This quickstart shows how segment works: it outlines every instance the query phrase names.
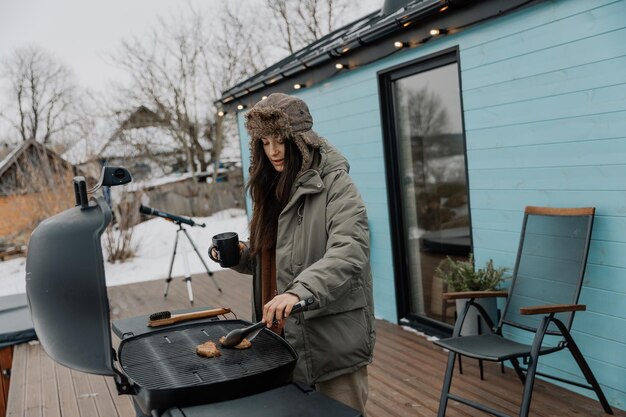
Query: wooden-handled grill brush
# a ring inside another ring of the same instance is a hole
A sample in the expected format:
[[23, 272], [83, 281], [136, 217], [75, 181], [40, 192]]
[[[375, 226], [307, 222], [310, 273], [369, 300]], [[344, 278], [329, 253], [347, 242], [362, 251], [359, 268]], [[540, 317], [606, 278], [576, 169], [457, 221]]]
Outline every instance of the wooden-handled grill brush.
[[231, 312], [231, 308], [219, 308], [179, 314], [172, 314], [168, 311], [164, 311], [152, 314], [149, 317], [148, 326], [153, 327], [168, 325], [184, 321], [205, 318], [213, 317], [226, 314]]

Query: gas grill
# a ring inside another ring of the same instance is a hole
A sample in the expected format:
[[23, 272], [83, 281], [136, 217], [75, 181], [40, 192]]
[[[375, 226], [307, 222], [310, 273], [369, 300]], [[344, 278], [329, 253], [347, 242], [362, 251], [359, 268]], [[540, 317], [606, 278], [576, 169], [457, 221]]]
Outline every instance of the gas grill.
[[138, 416], [261, 416], [284, 417], [291, 416], [358, 417], [358, 412], [302, 385], [290, 381], [298, 355], [284, 339], [264, 328], [255, 339], [252, 348], [244, 350], [221, 349], [222, 356], [214, 358], [199, 357], [195, 351], [196, 346], [209, 340], [216, 341], [231, 330], [251, 323], [240, 320], [201, 320], [154, 329], [145, 326], [140, 331], [128, 332], [120, 330], [121, 342], [117, 351], [112, 348], [108, 298], [100, 239], [112, 216], [108, 204], [101, 198], [86, 201], [85, 184], [75, 180], [77, 206], [43, 221], [31, 235], [26, 268], [26, 288], [34, 326], [43, 348], [52, 359], [65, 366], [84, 372], [114, 377], [118, 393], [132, 396]]
[[273, 388], [287, 383], [293, 370], [297, 356], [293, 348], [277, 335], [267, 330], [260, 333], [254, 340], [253, 348], [244, 350], [230, 349], [221, 349], [221, 356], [216, 358], [204, 358], [195, 353], [196, 346], [209, 340], [216, 341], [233, 329], [248, 325], [244, 320], [218, 320], [156, 331], [123, 340], [118, 350], [119, 362], [126, 376], [134, 381], [139, 405], [148, 404], [144, 412], [148, 409], [164, 410], [179, 403], [179, 398], [185, 398], [185, 404], [200, 404], [231, 399], [255, 393], [262, 389]]

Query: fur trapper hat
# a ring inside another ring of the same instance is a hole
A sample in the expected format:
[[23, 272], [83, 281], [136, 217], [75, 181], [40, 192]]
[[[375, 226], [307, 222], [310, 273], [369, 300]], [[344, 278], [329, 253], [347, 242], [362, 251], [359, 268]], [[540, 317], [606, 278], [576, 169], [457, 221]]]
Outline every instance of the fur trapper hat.
[[281, 93], [273, 93], [263, 100], [257, 102], [246, 115], [245, 127], [250, 136], [250, 142], [251, 168], [255, 166], [261, 156], [256, 154], [254, 141], [268, 136], [279, 137], [293, 141], [302, 155], [302, 165], [300, 169], [300, 173], [308, 169], [312, 161], [312, 155], [311, 148], [319, 148], [324, 140], [317, 133], [312, 130], [313, 120], [307, 105], [304, 101], [296, 97]]

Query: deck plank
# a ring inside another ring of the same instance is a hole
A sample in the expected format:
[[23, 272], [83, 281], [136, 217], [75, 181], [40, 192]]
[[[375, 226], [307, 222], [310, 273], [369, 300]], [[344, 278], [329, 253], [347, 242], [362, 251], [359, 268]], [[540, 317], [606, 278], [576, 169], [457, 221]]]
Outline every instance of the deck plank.
[[[370, 388], [367, 409], [368, 417], [431, 417], [436, 415], [447, 356], [446, 352], [421, 336], [388, 322], [377, 320], [377, 339], [373, 364], [368, 368]], [[135, 416], [130, 396], [118, 395], [112, 378], [87, 375], [53, 363], [42, 351], [39, 345], [18, 345], [15, 350], [13, 364], [13, 376], [10, 387], [8, 417], [22, 417], [28, 414], [24, 393], [28, 392], [28, 406], [34, 406], [34, 399], [42, 403], [36, 410], [52, 417]], [[498, 364], [484, 363], [485, 381], [480, 381], [477, 361], [464, 358], [464, 374], [460, 376], [456, 368], [452, 391], [468, 398], [485, 402], [490, 406], [513, 414], [517, 413], [523, 388], [511, 368], [502, 373]], [[108, 292], [112, 321], [162, 311], [171, 311], [190, 307], [186, 287], [181, 278], [171, 281], [168, 297], [163, 298], [164, 280], [109, 287]], [[205, 273], [193, 277], [195, 306], [230, 307], [239, 318], [250, 320], [251, 314], [251, 278], [231, 271], [220, 271], [214, 275], [223, 292], [219, 293]], [[574, 416], [598, 417], [605, 416], [598, 402], [537, 379], [530, 414], [537, 417]], [[481, 413], [450, 400], [447, 417], [473, 417]], [[59, 414], [47, 413], [56, 386], [47, 382], [50, 376], [55, 374]], [[40, 370], [29, 370], [33, 363], [39, 364]], [[626, 412], [615, 410], [618, 417], [626, 417]], [[46, 385], [42, 395], [40, 383]], [[114, 337], [114, 347], [119, 342]], [[38, 390], [40, 394], [29, 397]]]
[[[62, 417], [80, 417], [76, 392], [74, 388], [74, 383], [72, 379], [72, 373], [70, 369], [59, 364], [55, 363], [55, 368], [57, 380], [57, 384], [60, 407]], [[52, 362], [52, 359], [48, 358], [48, 360]]]
[[11, 378], [7, 403], [7, 417], [23, 417], [26, 408], [25, 405], [26, 377], [26, 371], [28, 354], [28, 350], [25, 348], [29, 344], [22, 344], [15, 347], [13, 354], [13, 359], [11, 371]]
[[119, 415], [116, 407], [104, 377], [99, 375], [89, 375], [88, 377], [92, 392], [95, 403], [99, 416], [105, 416], [116, 417]]
[[72, 370], [71, 373], [77, 400], [80, 417], [99, 417], [95, 400], [96, 393], [94, 393], [89, 382], [89, 376], [88, 374]]
[[28, 364], [26, 373], [27, 383], [27, 387], [33, 387], [27, 390], [25, 400], [26, 404], [25, 417], [43, 417], [42, 377], [41, 360], [41, 356], [44, 354], [37, 344], [28, 344]]
[[42, 353], [40, 360], [42, 372], [42, 385], [43, 415], [46, 417], [61, 417], [61, 412], [59, 398], [59, 390], [56, 372], [56, 368], [55, 364], [41, 349], [37, 349]]

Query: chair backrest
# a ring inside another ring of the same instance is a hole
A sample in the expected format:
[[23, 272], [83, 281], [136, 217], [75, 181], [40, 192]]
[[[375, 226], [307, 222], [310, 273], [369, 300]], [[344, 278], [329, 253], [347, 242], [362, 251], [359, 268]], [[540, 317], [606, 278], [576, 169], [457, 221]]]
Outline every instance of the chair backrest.
[[[520, 315], [519, 311], [521, 307], [561, 304], [574, 304], [578, 302], [585, 269], [595, 208], [562, 208], [526, 207], [524, 217], [515, 267], [507, 301], [499, 325], [506, 324], [535, 332], [541, 319], [541, 315]], [[555, 317], [561, 320], [569, 331], [573, 318], [573, 313], [558, 313]], [[556, 325], [552, 325], [547, 333], [555, 334]]]

